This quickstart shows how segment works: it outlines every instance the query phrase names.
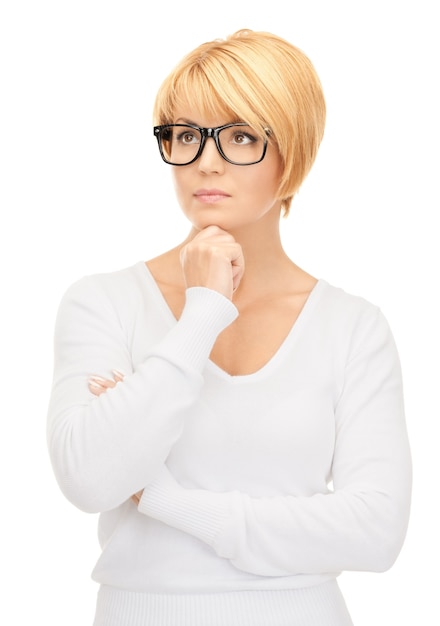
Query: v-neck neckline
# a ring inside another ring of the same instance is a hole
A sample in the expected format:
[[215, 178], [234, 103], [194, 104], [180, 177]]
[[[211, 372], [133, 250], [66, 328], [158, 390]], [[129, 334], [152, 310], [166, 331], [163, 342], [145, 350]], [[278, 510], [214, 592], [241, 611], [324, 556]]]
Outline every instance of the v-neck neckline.
[[[231, 374], [218, 365], [212, 360], [208, 358], [207, 368], [215, 375], [223, 379], [235, 383], [253, 381], [266, 375], [277, 366], [282, 359], [284, 354], [290, 349], [297, 338], [301, 329], [309, 318], [319, 299], [322, 292], [328, 284], [324, 279], [318, 279], [316, 283], [310, 292], [304, 304], [283, 341], [274, 353], [260, 368], [253, 372], [246, 374]], [[157, 301], [167, 317], [171, 327], [178, 322], [158, 284], [145, 261], [140, 261], [138, 264], [146, 277], [156, 296]]]

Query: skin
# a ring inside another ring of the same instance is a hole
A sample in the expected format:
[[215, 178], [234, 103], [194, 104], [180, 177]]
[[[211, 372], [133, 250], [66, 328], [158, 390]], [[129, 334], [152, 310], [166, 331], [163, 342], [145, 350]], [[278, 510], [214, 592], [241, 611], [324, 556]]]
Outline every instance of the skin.
[[[201, 157], [191, 165], [171, 168], [177, 199], [190, 224], [189, 236], [178, 246], [151, 260], [147, 264], [171, 310], [178, 319], [184, 306], [186, 287], [200, 286], [215, 290], [233, 301], [239, 312], [238, 318], [219, 335], [210, 356], [211, 360], [231, 375], [246, 375], [259, 370], [274, 356], [294, 324], [317, 280], [294, 264], [283, 249], [280, 236], [281, 201], [277, 194], [281, 172], [281, 160], [274, 144], [269, 143], [265, 158], [260, 163], [249, 166], [239, 166], [228, 163], [220, 156], [212, 139], [208, 139]], [[176, 112], [174, 123], [191, 123], [204, 127], [216, 127], [233, 121], [217, 116], [206, 118], [198, 111], [183, 108]], [[110, 380], [95, 376], [89, 380], [89, 389], [95, 396], [123, 381], [123, 374], [114, 371], [114, 379]], [[218, 190], [223, 193], [211, 195], [200, 194], [200, 190]], [[139, 501], [140, 493], [133, 496], [135, 503]]]

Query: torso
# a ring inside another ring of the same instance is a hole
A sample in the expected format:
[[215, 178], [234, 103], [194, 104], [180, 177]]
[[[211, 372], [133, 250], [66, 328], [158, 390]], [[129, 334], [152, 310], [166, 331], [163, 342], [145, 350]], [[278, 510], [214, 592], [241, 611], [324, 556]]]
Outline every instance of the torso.
[[[239, 317], [218, 336], [210, 356], [211, 361], [224, 371], [233, 376], [242, 376], [254, 373], [266, 365], [280, 348], [296, 321], [310, 293], [318, 280], [295, 267], [296, 280], [289, 282], [289, 288], [277, 293], [269, 287], [264, 295], [246, 299], [237, 292], [233, 301], [239, 311]], [[177, 285], [171, 281], [166, 270], [166, 264], [161, 264], [161, 256], [146, 263], [174, 316], [179, 319], [185, 303], [185, 287], [183, 283]]]
[[259, 370], [268, 363], [283, 343], [297, 319], [307, 299], [309, 292], [296, 294], [292, 293], [273, 297], [268, 300], [254, 303], [247, 307], [241, 307], [236, 303], [240, 313], [238, 318], [220, 334], [215, 344], [210, 357], [213, 362], [231, 375], [245, 375], [253, 373]]

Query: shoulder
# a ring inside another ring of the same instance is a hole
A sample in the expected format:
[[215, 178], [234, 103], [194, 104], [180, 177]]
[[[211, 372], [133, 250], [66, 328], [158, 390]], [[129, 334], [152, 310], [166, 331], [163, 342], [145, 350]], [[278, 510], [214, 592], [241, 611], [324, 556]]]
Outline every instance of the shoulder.
[[319, 322], [326, 332], [330, 331], [333, 335], [334, 339], [342, 345], [345, 344], [350, 351], [355, 350], [368, 340], [383, 341], [392, 341], [392, 335], [388, 322], [379, 306], [361, 296], [350, 293], [339, 287], [334, 286], [324, 280], [320, 280], [318, 284], [319, 290], [318, 304], [315, 308]]
[[367, 320], [377, 317], [381, 311], [379, 306], [359, 295], [355, 295], [346, 291], [342, 288], [335, 286], [322, 279], [318, 282], [319, 298], [320, 307], [325, 309], [325, 314], [328, 319], [332, 318], [339, 319], [344, 323], [351, 321]]
[[144, 296], [148, 284], [146, 268], [142, 261], [132, 266], [116, 271], [86, 275], [76, 281], [67, 288], [61, 299], [59, 310], [60, 314], [64, 311], [88, 312], [96, 314], [123, 317], [125, 313], [135, 310]]
[[141, 288], [142, 280], [146, 275], [142, 276], [142, 261], [121, 270], [86, 275], [78, 279], [67, 288], [63, 296], [63, 299], [74, 297], [82, 297], [93, 300], [107, 296], [110, 300], [124, 299], [128, 296], [134, 294]]

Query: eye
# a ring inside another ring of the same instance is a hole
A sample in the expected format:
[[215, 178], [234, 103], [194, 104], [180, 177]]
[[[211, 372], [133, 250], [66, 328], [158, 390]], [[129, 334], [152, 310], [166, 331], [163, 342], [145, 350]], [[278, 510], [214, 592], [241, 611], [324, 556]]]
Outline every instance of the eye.
[[176, 141], [184, 145], [198, 144], [199, 142], [199, 136], [195, 132], [188, 130], [186, 130], [176, 135]]
[[254, 143], [258, 141], [258, 137], [252, 135], [251, 133], [240, 130], [236, 130], [231, 137], [231, 142], [237, 145], [248, 145]]

